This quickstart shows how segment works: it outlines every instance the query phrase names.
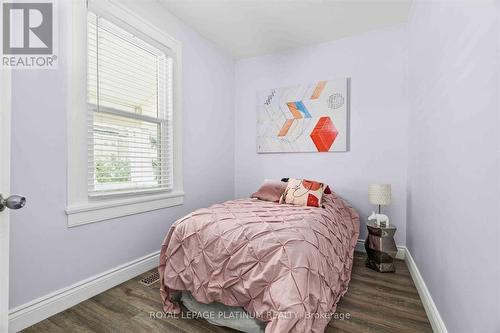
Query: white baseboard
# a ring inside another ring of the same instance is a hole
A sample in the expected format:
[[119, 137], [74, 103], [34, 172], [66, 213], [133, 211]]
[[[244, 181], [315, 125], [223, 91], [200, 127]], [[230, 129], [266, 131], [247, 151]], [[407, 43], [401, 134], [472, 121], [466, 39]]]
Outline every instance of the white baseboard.
[[446, 333], [448, 332], [446, 327], [433, 300], [424, 280], [409, 250], [406, 248], [406, 257], [405, 261], [409, 270], [418, 292], [431, 325], [434, 333]]
[[[396, 259], [401, 259], [405, 261], [415, 285], [422, 302], [428, 318], [434, 333], [448, 333], [447, 329], [434, 302], [422, 276], [419, 271], [413, 258], [409, 250], [405, 246], [397, 245], [398, 251], [396, 255]], [[364, 245], [365, 241], [361, 239], [358, 239], [355, 249], [356, 251], [365, 252]]]
[[[396, 258], [399, 259], [404, 260], [405, 258], [406, 248], [405, 246], [397, 245], [397, 251]], [[365, 245], [365, 240], [361, 239], [358, 239], [357, 242], [355, 249], [357, 251], [362, 252], [366, 252], [365, 250], [364, 243]]]
[[159, 262], [159, 251], [150, 254], [127, 263], [87, 279], [81, 281], [71, 286], [59, 290], [10, 310], [9, 315], [9, 332], [17, 332], [62, 311], [128, 280], [157, 266]]

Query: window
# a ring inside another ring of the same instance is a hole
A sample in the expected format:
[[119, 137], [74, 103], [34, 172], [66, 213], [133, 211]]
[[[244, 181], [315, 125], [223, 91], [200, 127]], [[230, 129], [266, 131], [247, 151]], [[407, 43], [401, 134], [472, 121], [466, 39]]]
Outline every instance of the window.
[[182, 127], [181, 97], [182, 51], [180, 43], [168, 35], [164, 30], [152, 25], [118, 1], [88, 1], [68, 1], [71, 13], [68, 19], [72, 27], [67, 35], [68, 54], [67, 69], [67, 90], [68, 194], [66, 213], [70, 227], [183, 204], [181, 131]]
[[170, 171], [171, 156], [172, 152], [169, 139], [172, 102], [172, 59], [158, 48], [145, 42], [94, 13], [89, 12], [87, 35], [88, 46], [87, 97], [89, 116], [89, 143], [88, 147], [89, 167], [88, 190], [91, 195], [153, 189], [170, 190], [172, 185]]

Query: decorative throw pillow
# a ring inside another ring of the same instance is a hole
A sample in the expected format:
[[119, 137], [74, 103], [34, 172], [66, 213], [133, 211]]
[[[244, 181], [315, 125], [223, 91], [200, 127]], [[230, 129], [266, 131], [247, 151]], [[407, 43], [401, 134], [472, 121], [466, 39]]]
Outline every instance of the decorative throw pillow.
[[320, 207], [322, 198], [324, 192], [327, 187], [328, 186], [324, 184], [319, 182], [302, 179], [298, 179], [290, 178], [287, 185], [286, 189], [280, 199], [280, 203], [283, 203], [299, 205], [316, 207]]
[[[332, 194], [332, 192], [328, 185], [325, 188], [325, 189], [323, 193], [326, 194]], [[286, 183], [288, 182], [290, 178], [282, 178], [281, 181]]]
[[266, 201], [278, 202], [279, 201], [287, 186], [287, 183], [281, 181], [275, 180], [266, 179], [263, 184], [256, 193], [252, 194], [251, 197]]

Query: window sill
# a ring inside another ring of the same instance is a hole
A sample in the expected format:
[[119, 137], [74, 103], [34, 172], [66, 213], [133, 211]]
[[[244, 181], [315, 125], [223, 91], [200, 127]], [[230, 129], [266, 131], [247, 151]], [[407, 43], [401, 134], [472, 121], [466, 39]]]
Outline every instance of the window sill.
[[184, 192], [170, 192], [170, 193], [143, 195], [138, 197], [130, 198], [111, 199], [103, 202], [90, 202], [78, 205], [70, 205], [66, 210], [68, 227], [72, 227], [112, 219], [170, 207], [181, 205], [183, 204]]
[[110, 200], [114, 198], [135, 196], [135, 199], [139, 200], [142, 197], [149, 195], [157, 194], [161, 193], [165, 194], [172, 194], [171, 190], [163, 188], [141, 189], [136, 190], [134, 189], [130, 189], [124, 188], [123, 190], [107, 191], [101, 191], [89, 192], [88, 195], [90, 199], [95, 199], [99, 200], [103, 199]]

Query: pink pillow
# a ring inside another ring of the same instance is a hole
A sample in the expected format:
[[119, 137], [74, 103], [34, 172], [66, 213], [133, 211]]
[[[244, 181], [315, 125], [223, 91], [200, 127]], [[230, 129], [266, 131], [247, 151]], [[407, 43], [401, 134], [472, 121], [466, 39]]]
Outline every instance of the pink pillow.
[[263, 184], [256, 193], [251, 194], [251, 198], [257, 198], [261, 200], [267, 201], [278, 202], [280, 198], [284, 192], [287, 186], [287, 183], [281, 181], [275, 180], [266, 179]]

